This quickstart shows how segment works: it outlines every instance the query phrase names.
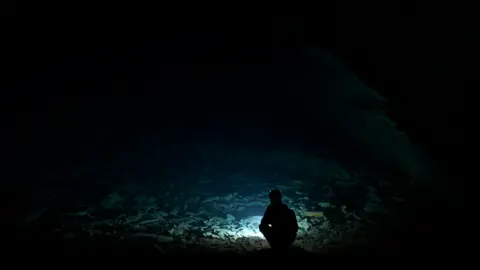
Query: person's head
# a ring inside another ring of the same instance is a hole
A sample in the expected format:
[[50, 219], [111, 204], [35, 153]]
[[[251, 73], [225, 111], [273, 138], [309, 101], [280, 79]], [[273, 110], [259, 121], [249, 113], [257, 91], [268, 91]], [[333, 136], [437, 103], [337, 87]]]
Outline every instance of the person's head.
[[274, 189], [270, 191], [269, 196], [270, 201], [272, 204], [281, 203], [282, 201], [282, 196], [281, 192], [278, 189]]

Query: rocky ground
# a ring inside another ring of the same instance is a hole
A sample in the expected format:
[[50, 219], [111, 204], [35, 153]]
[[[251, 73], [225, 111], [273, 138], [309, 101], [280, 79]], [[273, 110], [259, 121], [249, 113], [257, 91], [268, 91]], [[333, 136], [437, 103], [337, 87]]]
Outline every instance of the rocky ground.
[[356, 207], [351, 207], [351, 198], [356, 196], [348, 196], [349, 200], [342, 202], [337, 191], [349, 186], [356, 190], [361, 178], [338, 167], [331, 180], [321, 185], [312, 181], [296, 179], [289, 181], [259, 181], [246, 174], [231, 175], [227, 185], [210, 179], [202, 179], [189, 185], [163, 184], [137, 184], [129, 183], [113, 187], [108, 194], [96, 204], [79, 201], [73, 211], [51, 210], [56, 207], [39, 207], [23, 220], [21, 226], [46, 226], [50, 235], [57, 239], [72, 240], [82, 238], [107, 237], [116, 241], [146, 243], [160, 253], [164, 253], [182, 249], [194, 250], [198, 248], [213, 250], [238, 252], [242, 253], [270, 248], [268, 244], [257, 229], [268, 202], [268, 191], [274, 187], [279, 188], [284, 194], [284, 200], [296, 213], [300, 231], [294, 246], [310, 252], [327, 252], [344, 246], [366, 242], [368, 229], [372, 222], [371, 216], [388, 213], [373, 186], [365, 186], [359, 200], [355, 200]]

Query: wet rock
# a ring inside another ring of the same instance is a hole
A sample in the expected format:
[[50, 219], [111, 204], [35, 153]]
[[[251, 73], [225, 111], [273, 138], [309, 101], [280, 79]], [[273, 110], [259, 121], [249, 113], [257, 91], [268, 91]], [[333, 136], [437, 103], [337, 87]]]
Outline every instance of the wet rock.
[[215, 197], [210, 197], [205, 199], [205, 200], [202, 201], [202, 203], [214, 202], [219, 200], [221, 198], [218, 196], [213, 196]]
[[233, 215], [229, 214], [227, 214], [227, 222], [234, 222], [236, 219]]
[[150, 196], [141, 195], [139, 196], [135, 196], [133, 200], [134, 200], [135, 204], [136, 204], [134, 208], [136, 208], [138, 209], [156, 207], [157, 199], [156, 197]]
[[113, 192], [108, 195], [108, 197], [103, 200], [102, 201], [100, 204], [101, 207], [105, 209], [122, 208], [122, 205], [125, 200], [125, 197], [120, 196], [117, 192]]
[[[347, 187], [337, 187], [334, 196], [322, 188], [318, 188], [318, 192], [329, 196], [314, 196], [308, 191], [312, 185], [306, 180], [288, 181], [284, 180], [278, 183], [261, 183], [258, 179], [251, 181], [250, 177], [245, 177], [240, 188], [235, 191], [248, 190], [248, 194], [227, 191], [223, 193], [209, 194], [201, 194], [196, 190], [179, 192], [167, 187], [150, 194], [161, 194], [161, 196], [145, 195], [132, 196], [130, 200], [136, 203], [130, 207], [135, 211], [126, 209], [125, 197], [117, 193], [112, 193], [100, 203], [100, 207], [93, 212], [96, 221], [86, 220], [80, 226], [86, 231], [93, 234], [120, 232], [126, 237], [130, 237], [164, 243], [177, 243], [180, 239], [184, 243], [191, 238], [197, 244], [203, 241], [209, 245], [217, 248], [229, 246], [231, 242], [242, 243], [241, 251], [268, 248], [268, 244], [264, 239], [258, 228], [268, 202], [268, 190], [274, 187], [279, 187], [284, 193], [284, 200], [296, 213], [299, 226], [299, 244], [314, 250], [317, 244], [321, 245], [335, 223], [362, 222], [369, 213], [385, 213], [386, 208], [382, 207], [382, 202], [378, 196], [375, 189], [351, 183], [351, 175], [343, 175], [347, 172], [339, 172], [336, 180], [349, 182]], [[362, 220], [358, 220], [355, 212], [349, 211], [343, 212], [341, 207], [348, 198], [357, 193], [357, 188], [363, 192], [361, 198], [351, 203], [360, 202], [359, 207], [364, 216], [359, 216]], [[257, 193], [251, 193], [256, 190], [261, 191]], [[333, 187], [338, 185], [330, 182]], [[323, 187], [323, 182], [317, 185]], [[368, 203], [363, 202], [363, 196]], [[337, 198], [338, 204], [333, 202]], [[318, 239], [317, 243], [311, 239]]]
[[179, 211], [180, 211], [179, 207], [173, 207], [169, 213], [169, 214], [174, 216], [178, 215]]
[[323, 208], [329, 208], [331, 207], [331, 203], [329, 202], [319, 202], [318, 205]]
[[168, 215], [168, 213], [161, 211], [159, 211], [155, 213], [157, 216], [163, 217], [167, 217]]
[[364, 211], [368, 213], [375, 213], [388, 214], [388, 212], [387, 208], [383, 207], [383, 206], [376, 203], [371, 202], [367, 202], [367, 203], [365, 206]]
[[304, 219], [298, 222], [299, 230], [301, 230], [303, 232], [307, 232], [310, 226], [310, 225], [307, 219]]
[[321, 211], [307, 211], [305, 214], [305, 216], [310, 217], [320, 218], [325, 216], [323, 212]]

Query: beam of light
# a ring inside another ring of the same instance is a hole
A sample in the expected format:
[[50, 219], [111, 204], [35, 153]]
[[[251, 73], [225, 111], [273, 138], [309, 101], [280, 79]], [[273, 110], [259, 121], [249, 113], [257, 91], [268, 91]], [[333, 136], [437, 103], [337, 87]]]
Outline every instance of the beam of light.
[[264, 238], [262, 233], [257, 230], [254, 230], [249, 228], [243, 227], [243, 228], [235, 234], [239, 237], [257, 237]]
[[262, 217], [263, 216], [253, 216], [240, 220], [241, 229], [235, 234], [239, 237], [257, 237], [264, 238], [262, 233], [259, 231], [259, 227]]

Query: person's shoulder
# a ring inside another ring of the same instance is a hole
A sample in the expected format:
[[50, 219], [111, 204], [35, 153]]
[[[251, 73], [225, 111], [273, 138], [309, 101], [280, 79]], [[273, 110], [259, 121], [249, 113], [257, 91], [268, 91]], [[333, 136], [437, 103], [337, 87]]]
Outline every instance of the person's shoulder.
[[270, 211], [275, 208], [273, 205], [269, 205], [267, 206], [265, 211]]

